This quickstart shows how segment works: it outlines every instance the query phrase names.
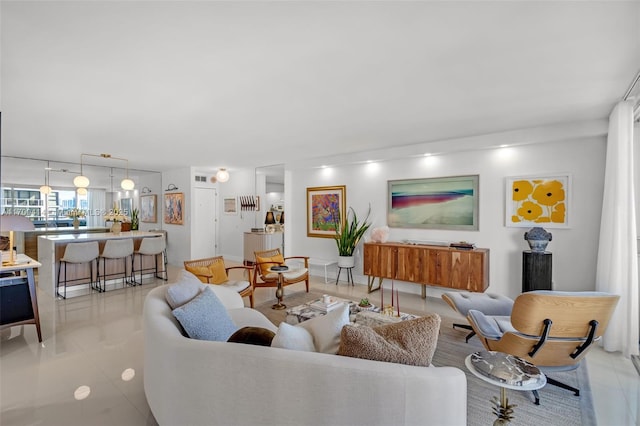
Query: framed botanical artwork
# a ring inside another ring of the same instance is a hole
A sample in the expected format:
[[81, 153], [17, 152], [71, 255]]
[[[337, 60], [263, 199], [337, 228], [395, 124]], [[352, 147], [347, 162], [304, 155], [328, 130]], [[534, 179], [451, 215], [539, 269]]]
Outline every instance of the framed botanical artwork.
[[346, 193], [346, 186], [336, 186], [312, 187], [307, 188], [307, 237], [335, 238], [336, 223], [342, 223], [345, 217]]
[[387, 223], [389, 227], [405, 228], [460, 230], [478, 230], [479, 226], [478, 218], [479, 214], [479, 176], [475, 175], [461, 176], [399, 180], [388, 181], [388, 192]]
[[547, 228], [568, 228], [570, 213], [570, 196], [571, 176], [567, 174], [556, 174], [552, 175], [541, 175], [510, 177], [506, 177], [506, 193], [505, 220], [506, 226], [517, 227], [526, 227], [539, 226]]
[[164, 195], [164, 224], [172, 224], [183, 225], [183, 217], [184, 195], [183, 193], [168, 193]]
[[223, 199], [223, 210], [225, 214], [231, 215], [235, 215], [238, 213], [237, 206], [237, 201], [235, 197], [227, 197]]
[[157, 216], [156, 203], [157, 197], [154, 193], [154, 195], [144, 195], [140, 196], [140, 222], [157, 223]]

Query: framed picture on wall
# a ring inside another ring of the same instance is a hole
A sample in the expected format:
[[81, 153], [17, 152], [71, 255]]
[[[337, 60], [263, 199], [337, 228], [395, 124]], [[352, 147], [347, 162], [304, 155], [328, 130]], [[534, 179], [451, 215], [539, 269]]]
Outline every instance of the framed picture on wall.
[[511, 227], [529, 227], [538, 226], [546, 228], [568, 228], [571, 211], [570, 195], [571, 175], [564, 173], [559, 174], [507, 177], [506, 184], [505, 225]]
[[140, 221], [150, 223], [157, 223], [156, 196], [155, 194], [153, 195], [142, 195], [140, 198]]
[[479, 202], [479, 175], [474, 175], [434, 178], [428, 178], [388, 181], [388, 194], [387, 223], [389, 227], [404, 228], [461, 230], [478, 230]]
[[126, 216], [130, 217], [132, 212], [132, 208], [133, 203], [131, 198], [122, 198], [120, 202], [120, 211]]
[[183, 225], [183, 217], [184, 195], [183, 193], [169, 193], [164, 195], [164, 224], [172, 224]]
[[238, 213], [237, 206], [237, 201], [235, 197], [228, 197], [223, 199], [223, 210], [225, 214], [231, 215], [235, 215]]
[[312, 187], [307, 188], [307, 237], [335, 238], [336, 223], [342, 223], [345, 218], [346, 192], [346, 186], [336, 186]]

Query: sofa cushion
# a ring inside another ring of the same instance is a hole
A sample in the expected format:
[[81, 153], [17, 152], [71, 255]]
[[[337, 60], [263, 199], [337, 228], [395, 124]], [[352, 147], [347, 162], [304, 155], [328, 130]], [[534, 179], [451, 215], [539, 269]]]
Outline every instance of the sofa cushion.
[[313, 340], [313, 337], [309, 331], [299, 326], [295, 326], [282, 322], [280, 324], [271, 344], [272, 347], [302, 351], [315, 352], [315, 348]]
[[429, 366], [436, 348], [441, 319], [436, 313], [427, 316], [376, 327], [348, 325], [342, 329], [340, 345], [338, 355], [381, 361], [422, 366]]
[[168, 286], [165, 295], [166, 300], [172, 309], [175, 309], [190, 301], [198, 295], [204, 288], [204, 286], [198, 278], [188, 271], [182, 270], [177, 282]]
[[270, 346], [275, 335], [273, 331], [260, 327], [242, 327], [229, 337], [228, 342], [250, 344], [264, 346]]
[[226, 341], [238, 328], [234, 323], [222, 303], [210, 288], [205, 288], [201, 293], [189, 302], [173, 310], [173, 314], [181, 324], [188, 336], [195, 339], [204, 340]]
[[239, 293], [245, 290], [250, 287], [250, 282], [242, 280], [234, 281], [236, 280], [231, 280], [224, 282], [222, 285]]
[[313, 337], [314, 345], [317, 352], [337, 354], [340, 343], [341, 331], [344, 326], [349, 323], [349, 303], [343, 303], [342, 305], [329, 312], [325, 315], [317, 317], [301, 323], [296, 327], [301, 327], [309, 331]]

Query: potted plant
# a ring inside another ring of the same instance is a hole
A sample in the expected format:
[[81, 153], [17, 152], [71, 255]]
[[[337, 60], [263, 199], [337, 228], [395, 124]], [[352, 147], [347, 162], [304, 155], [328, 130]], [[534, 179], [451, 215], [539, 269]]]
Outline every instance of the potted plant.
[[359, 219], [354, 209], [350, 207], [345, 218], [344, 223], [340, 222], [338, 214], [335, 226], [336, 233], [335, 238], [339, 254], [338, 267], [352, 268], [355, 263], [353, 256], [356, 247], [362, 237], [372, 224], [368, 221], [371, 211], [370, 205], [367, 213], [363, 220]]
[[80, 224], [80, 218], [86, 217], [85, 216], [85, 211], [77, 208], [72, 208], [74, 209], [69, 210], [67, 214], [68, 218], [72, 218], [72, 221], [74, 229], [78, 229]]
[[131, 229], [134, 230], [138, 230], [139, 228], [139, 210], [136, 208], [134, 208], [131, 213]]

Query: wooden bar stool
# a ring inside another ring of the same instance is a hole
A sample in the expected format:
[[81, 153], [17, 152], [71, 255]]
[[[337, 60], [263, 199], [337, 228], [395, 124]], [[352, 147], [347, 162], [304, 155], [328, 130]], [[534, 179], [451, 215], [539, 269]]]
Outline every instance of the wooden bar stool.
[[[114, 239], [106, 241], [98, 260], [98, 283], [100, 286], [100, 278], [102, 275], [102, 286], [100, 290], [102, 292], [106, 291], [106, 283], [107, 277], [114, 276], [118, 276], [122, 275], [123, 281], [123, 286], [131, 281], [127, 275], [127, 266], [129, 257], [133, 255], [133, 239], [128, 238], [126, 239]], [[121, 260], [123, 261], [123, 271], [107, 274], [107, 262], [110, 260]], [[102, 263], [103, 272], [101, 276], [99, 264]]]
[[[59, 261], [58, 275], [56, 285], [56, 295], [66, 300], [66, 291], [68, 282], [74, 282], [89, 279], [92, 288], [96, 289], [93, 280], [93, 262], [96, 261], [96, 269], [98, 269], [97, 265], [97, 261], [99, 254], [99, 246], [97, 241], [92, 242], [76, 243], [70, 243], [66, 245], [63, 257]], [[67, 274], [67, 264], [84, 264], [88, 262], [90, 269], [90, 276], [88, 277], [76, 278], [69, 280]], [[64, 295], [61, 295], [59, 291], [60, 283], [60, 276], [64, 264], [64, 279], [63, 283], [64, 289]]]
[[[138, 249], [134, 253], [132, 259], [132, 279], [134, 284], [142, 285], [142, 280], [143, 272], [151, 271], [155, 271], [155, 277], [168, 281], [167, 268], [166, 243], [165, 235], [143, 238]], [[143, 268], [143, 256], [154, 256], [155, 267], [151, 268]], [[138, 254], [140, 267], [137, 271], [135, 268], [135, 258]], [[159, 270], [158, 256], [162, 256], [163, 269]], [[136, 281], [135, 273], [140, 272], [140, 280]]]

